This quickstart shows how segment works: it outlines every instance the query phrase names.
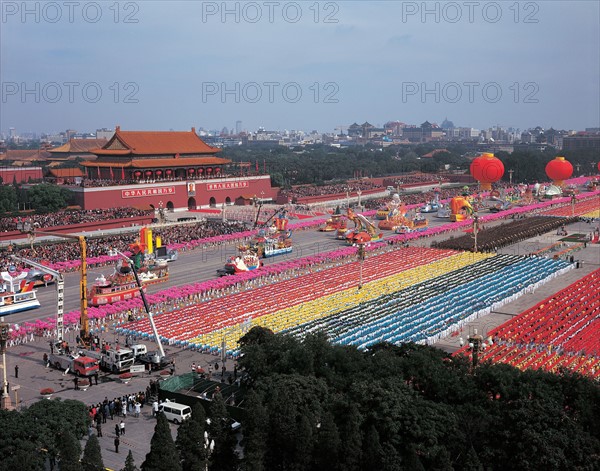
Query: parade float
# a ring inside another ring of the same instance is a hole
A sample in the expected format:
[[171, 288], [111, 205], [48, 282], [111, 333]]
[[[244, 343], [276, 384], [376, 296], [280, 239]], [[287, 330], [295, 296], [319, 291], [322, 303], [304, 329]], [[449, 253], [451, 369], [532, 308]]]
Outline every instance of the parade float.
[[325, 226], [321, 227], [318, 231], [325, 232], [336, 232], [341, 230], [345, 232], [347, 229], [347, 220], [344, 215], [341, 214], [339, 207], [338, 206], [335, 213], [326, 221]]
[[[92, 306], [100, 306], [130, 299], [140, 296], [140, 291], [137, 285], [133, 271], [128, 261], [120, 259], [116, 263], [114, 272], [108, 277], [101, 275], [96, 279], [88, 293], [88, 303]], [[132, 261], [142, 285], [152, 284], [167, 281], [169, 277], [168, 260], [154, 258], [152, 232], [147, 228], [141, 228], [140, 233], [140, 239], [129, 245]], [[157, 236], [157, 244], [160, 245], [161, 241]]]
[[354, 223], [355, 227], [346, 233], [345, 237], [348, 245], [353, 245], [357, 243], [374, 242], [381, 240], [383, 237], [382, 233], [378, 233], [377, 229], [374, 224], [361, 214], [358, 214], [348, 207], [347, 214], [348, 219]]
[[401, 203], [399, 196], [395, 193], [393, 201], [388, 205], [391, 209], [385, 220], [379, 222], [378, 227], [382, 230], [391, 230], [395, 231], [397, 228], [404, 227], [412, 231], [418, 228], [424, 228], [428, 226], [428, 221], [418, 210], [414, 217], [408, 217], [405, 204]]
[[434, 191], [434, 199], [425, 203], [420, 209], [420, 213], [434, 213], [440, 210], [440, 197], [441, 189], [437, 187]]
[[136, 282], [135, 277], [127, 261], [119, 260], [113, 274], [107, 277], [103, 275], [97, 277], [89, 291], [87, 298], [89, 306], [101, 306], [135, 298], [141, 296]]
[[289, 221], [286, 210], [280, 210], [273, 215], [264, 225], [266, 226], [270, 219], [274, 219], [273, 225], [260, 228], [255, 236], [248, 245], [243, 245], [239, 247], [241, 253], [253, 252], [259, 258], [266, 258], [292, 252], [293, 248], [292, 237], [292, 232], [287, 227]]
[[450, 221], [453, 222], [463, 221], [469, 217], [473, 214], [473, 210], [472, 206], [465, 196], [458, 196], [450, 199]]
[[251, 250], [245, 250], [236, 256], [230, 257], [222, 269], [217, 270], [217, 274], [220, 276], [228, 276], [258, 269], [263, 265], [257, 254]]
[[29, 274], [25, 271], [18, 273], [16, 267], [12, 265], [5, 271], [1, 272], [2, 283], [0, 286], [0, 317], [18, 312], [33, 309], [40, 307], [34, 288], [34, 281], [29, 281], [25, 278]]

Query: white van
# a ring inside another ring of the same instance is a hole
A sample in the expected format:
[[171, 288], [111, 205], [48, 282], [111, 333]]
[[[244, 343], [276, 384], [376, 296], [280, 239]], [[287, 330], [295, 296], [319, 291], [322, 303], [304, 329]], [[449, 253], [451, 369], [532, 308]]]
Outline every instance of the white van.
[[167, 400], [159, 405], [159, 412], [163, 412], [168, 420], [172, 421], [176, 424], [179, 424], [188, 419], [191, 418], [191, 408], [186, 405]]

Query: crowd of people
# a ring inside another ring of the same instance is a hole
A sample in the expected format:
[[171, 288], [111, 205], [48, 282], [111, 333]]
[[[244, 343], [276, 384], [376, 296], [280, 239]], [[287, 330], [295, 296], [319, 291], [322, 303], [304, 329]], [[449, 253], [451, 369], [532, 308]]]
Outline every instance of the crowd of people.
[[299, 198], [305, 197], [329, 195], [351, 193], [355, 192], [359, 190], [362, 191], [380, 188], [384, 190], [382, 186], [375, 183], [370, 180], [360, 180], [358, 181], [352, 181], [345, 183], [321, 185], [299, 185], [289, 189], [284, 189], [280, 190], [279, 195], [289, 197], [294, 201]]
[[259, 175], [262, 173], [245, 169], [241, 170], [231, 169], [226, 169], [227, 171], [214, 174], [209, 174], [205, 173], [201, 174], [197, 173], [190, 177], [184, 176], [167, 175], [161, 176], [153, 176], [150, 178], [143, 176], [137, 179], [115, 179], [87, 178], [82, 179], [79, 186], [86, 187], [100, 187], [137, 184], [146, 183], [174, 182], [192, 180], [194, 181], [218, 178], [223, 178], [240, 177], [252, 175]]
[[420, 183], [438, 182], [443, 181], [448, 181], [446, 176], [441, 174], [417, 173], [415, 174], [409, 174], [401, 175], [394, 177], [389, 177], [388, 181], [389, 180], [393, 180], [396, 185], [402, 185]]
[[[555, 230], [564, 226], [578, 221], [578, 217], [572, 218], [562, 218], [542, 216], [535, 216], [524, 219], [521, 219], [489, 229], [480, 230], [477, 235], [477, 245], [478, 251], [495, 251], [499, 248], [509, 245]], [[474, 251], [475, 236], [471, 233], [458, 237], [449, 239], [439, 242], [432, 242], [432, 247], [465, 251]]]
[[117, 207], [119, 208], [84, 210], [66, 210], [53, 213], [43, 214], [33, 214], [26, 217], [8, 217], [0, 218], [0, 232], [7, 232], [19, 230], [27, 230], [35, 228], [44, 228], [67, 225], [95, 222], [107, 219], [122, 219], [141, 216], [153, 216], [153, 210], [143, 210], [126, 207]]
[[[188, 224], [171, 225], [155, 228], [153, 232], [155, 236], [160, 236], [164, 246], [176, 243], [184, 243], [193, 240], [241, 232], [247, 230], [246, 224], [241, 222], [224, 222], [212, 220], [204, 220], [193, 224]], [[0, 267], [6, 267], [14, 264], [10, 256], [14, 254], [18, 256], [36, 261], [54, 263], [69, 260], [80, 260], [80, 248], [78, 243], [73, 241], [55, 242], [46, 242], [20, 246], [12, 244], [0, 252]], [[106, 256], [114, 250], [127, 251], [138, 236], [138, 232], [132, 232], [87, 238], [87, 258]]]

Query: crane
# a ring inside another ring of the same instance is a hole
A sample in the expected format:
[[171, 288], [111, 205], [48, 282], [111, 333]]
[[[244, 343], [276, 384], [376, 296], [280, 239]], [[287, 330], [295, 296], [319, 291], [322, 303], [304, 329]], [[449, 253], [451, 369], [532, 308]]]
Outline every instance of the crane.
[[57, 330], [57, 337], [58, 341], [62, 341], [64, 338], [64, 324], [63, 320], [64, 308], [64, 279], [63, 274], [46, 266], [34, 261], [15, 255], [11, 255], [12, 259], [29, 265], [40, 270], [41, 271], [52, 275], [56, 277], [57, 301], [56, 326]]
[[29, 224], [24, 223], [21, 229], [22, 232], [27, 233], [34, 238], [38, 235], [43, 235], [63, 238], [78, 241], [80, 249], [81, 269], [80, 294], [80, 336], [81, 340], [85, 345], [89, 344], [90, 337], [89, 330], [88, 305], [87, 298], [87, 244], [85, 236], [81, 235], [62, 234], [54, 232], [40, 231], [35, 227]]
[[161, 359], [165, 357], [165, 355], [158, 333], [153, 317], [150, 307], [147, 301], [146, 295], [140, 280], [136, 269], [134, 260], [129, 257], [115, 248], [114, 251], [126, 260], [129, 264], [133, 273], [140, 292], [141, 297], [152, 328], [156, 343], [158, 347]]

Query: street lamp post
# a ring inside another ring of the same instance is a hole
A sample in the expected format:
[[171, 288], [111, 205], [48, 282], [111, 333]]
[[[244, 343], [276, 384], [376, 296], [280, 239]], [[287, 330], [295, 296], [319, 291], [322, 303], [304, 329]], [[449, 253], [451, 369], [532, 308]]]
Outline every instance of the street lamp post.
[[357, 190], [358, 200], [358, 207], [360, 211], [361, 205], [361, 198], [362, 192], [359, 188], [359, 190]]
[[163, 200], [159, 201], [159, 218], [161, 223], [164, 223], [165, 221], [164, 209], [163, 204]]
[[511, 169], [508, 171], [509, 175], [509, 184], [512, 185], [512, 179], [514, 171], [515, 170]]
[[[468, 337], [468, 349], [472, 354], [472, 364], [473, 368], [477, 367], [479, 361], [479, 357], [483, 352], [488, 345], [492, 345], [492, 341], [490, 337], [487, 344], [484, 340], [483, 336], [478, 334], [476, 329], [474, 329], [474, 333]], [[464, 343], [464, 340], [461, 337], [460, 341], [461, 347]]]
[[479, 217], [477, 213], [475, 211], [473, 218], [473, 227], [474, 247], [474, 253], [478, 253], [478, 241], [479, 223], [478, 221]]
[[364, 242], [361, 242], [357, 243], [358, 248], [357, 255], [359, 262], [359, 281], [358, 290], [362, 289], [363, 283], [363, 269], [365, 257], [365, 251], [366, 243]]
[[7, 410], [12, 408], [11, 399], [8, 390], [6, 359], [5, 352], [6, 354], [6, 344], [8, 339], [9, 329], [9, 325], [4, 322], [4, 316], [0, 320], [0, 351], [2, 355], [3, 379], [2, 394], [1, 405], [0, 403], [1, 408]]
[[571, 196], [571, 201], [572, 217], [576, 216], [575, 215], [575, 210], [576, 196], [577, 195], [573, 194]]

